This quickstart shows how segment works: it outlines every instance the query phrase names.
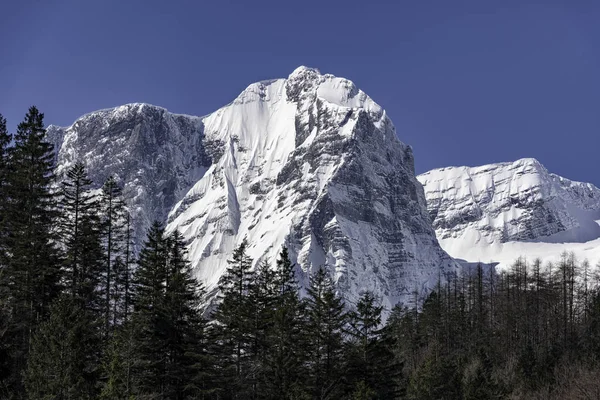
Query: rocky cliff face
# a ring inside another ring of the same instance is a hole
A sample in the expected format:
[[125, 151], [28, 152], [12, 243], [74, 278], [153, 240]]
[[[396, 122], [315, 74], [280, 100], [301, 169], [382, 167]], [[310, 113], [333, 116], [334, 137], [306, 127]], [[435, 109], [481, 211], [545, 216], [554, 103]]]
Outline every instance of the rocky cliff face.
[[490, 244], [514, 241], [527, 242], [585, 242], [600, 238], [600, 225], [595, 221], [600, 220], [600, 189], [591, 184], [572, 181], [549, 172], [536, 159], [524, 159], [513, 162], [486, 165], [479, 167], [452, 167], [433, 170], [418, 176], [424, 188], [428, 203], [428, 209], [439, 239], [444, 241], [459, 240], [473, 244]]
[[168, 213], [173, 206], [202, 175], [211, 164], [211, 157], [203, 143], [202, 122], [200, 118], [169, 113], [165, 109], [145, 104], [130, 104], [119, 107], [95, 112], [82, 116], [69, 127], [48, 126], [47, 133], [49, 140], [54, 143], [57, 154], [57, 175], [61, 178], [75, 162], [84, 162], [91, 180], [99, 187], [111, 174], [122, 185], [132, 213], [134, 228], [138, 243], [142, 242], [146, 230], [154, 220], [165, 221]]
[[252, 84], [230, 104], [203, 118], [175, 115], [157, 107], [135, 104], [89, 114], [67, 128], [49, 128], [49, 136], [58, 146], [58, 173], [64, 172], [76, 159], [86, 162], [93, 180], [99, 184], [110, 174], [119, 177], [139, 222], [138, 233], [153, 219], [166, 220], [168, 230], [180, 229], [188, 245], [189, 255], [198, 276], [210, 290], [215, 288], [233, 249], [246, 237], [251, 242], [250, 255], [258, 262], [264, 259], [274, 260], [283, 245], [287, 246], [298, 268], [300, 282], [306, 284], [310, 273], [322, 265], [334, 276], [340, 290], [351, 302], [365, 290], [374, 290], [386, 307], [411, 298], [415, 289], [423, 293], [447, 273], [455, 271], [458, 265], [439, 247], [427, 213], [423, 189], [415, 177], [412, 150], [398, 140], [394, 127], [384, 110], [348, 80], [321, 74], [315, 69], [300, 67], [287, 78]]

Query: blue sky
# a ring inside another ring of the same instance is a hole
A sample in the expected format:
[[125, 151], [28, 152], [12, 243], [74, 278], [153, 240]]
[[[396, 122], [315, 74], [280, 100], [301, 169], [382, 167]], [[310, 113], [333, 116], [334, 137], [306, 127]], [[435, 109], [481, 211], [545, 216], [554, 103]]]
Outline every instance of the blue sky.
[[535, 156], [552, 171], [570, 178], [600, 184], [600, 2], [454, 1], [282, 1], [159, 1], [3, 0], [0, 16], [0, 110], [13, 130], [31, 104], [36, 104], [46, 115], [47, 124], [68, 125], [85, 112], [132, 102], [147, 102], [163, 106], [174, 112], [204, 115], [231, 101], [246, 85], [259, 80], [286, 76], [301, 64], [350, 79], [386, 109], [394, 122], [401, 140], [414, 147], [417, 172], [448, 165], [475, 165]]

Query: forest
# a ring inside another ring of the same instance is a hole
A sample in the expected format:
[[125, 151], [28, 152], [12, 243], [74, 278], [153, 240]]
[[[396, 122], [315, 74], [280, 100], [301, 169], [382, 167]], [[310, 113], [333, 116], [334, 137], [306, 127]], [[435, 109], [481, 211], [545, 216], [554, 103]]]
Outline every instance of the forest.
[[283, 247], [277, 260], [263, 261], [254, 269], [245, 239], [230, 256], [228, 269], [219, 282], [218, 301], [206, 303], [210, 296], [193, 276], [182, 238], [177, 232], [168, 233], [158, 221], [151, 226], [141, 249], [134, 249], [130, 216], [117, 180], [109, 178], [99, 191], [88, 178], [83, 164], [75, 164], [63, 178], [54, 176], [54, 149], [45, 140], [43, 114], [32, 106], [13, 135], [8, 133], [5, 119], [0, 116], [0, 399], [424, 399], [600, 399], [600, 269], [566, 252], [556, 264], [518, 258], [507, 272], [479, 264], [459, 275], [441, 277], [436, 289], [425, 296], [415, 291], [412, 301], [385, 311], [374, 295], [366, 290], [355, 303], [342, 298], [325, 268], [311, 275], [309, 286], [301, 291], [287, 249]]

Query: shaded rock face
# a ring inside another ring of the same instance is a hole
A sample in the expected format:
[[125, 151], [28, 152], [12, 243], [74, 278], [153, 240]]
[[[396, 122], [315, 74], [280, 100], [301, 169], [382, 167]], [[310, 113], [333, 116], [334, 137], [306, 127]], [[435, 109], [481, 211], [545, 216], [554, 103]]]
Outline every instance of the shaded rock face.
[[165, 221], [168, 213], [173, 206], [203, 173], [211, 163], [211, 158], [203, 146], [202, 123], [200, 118], [171, 114], [162, 108], [143, 104], [131, 104], [92, 113], [85, 115], [66, 128], [51, 126], [47, 129], [48, 138], [55, 146], [57, 153], [57, 176], [62, 177], [75, 162], [83, 162], [92, 181], [98, 188], [112, 174], [123, 187], [125, 197], [133, 214], [134, 230], [139, 244], [143, 240], [146, 230], [154, 220]]
[[68, 128], [49, 128], [49, 136], [59, 145], [58, 172], [62, 173], [79, 157], [86, 163], [94, 181], [99, 183], [110, 174], [116, 175], [126, 187], [126, 193], [138, 215], [140, 232], [154, 217], [166, 221], [168, 231], [177, 229], [183, 234], [197, 275], [210, 290], [215, 289], [233, 249], [247, 236], [251, 244], [249, 252], [256, 262], [275, 259], [284, 244], [296, 263], [299, 281], [306, 286], [310, 273], [321, 266], [327, 268], [335, 279], [341, 292], [350, 300], [356, 300], [364, 290], [374, 290], [388, 309], [399, 301], [409, 301], [416, 289], [423, 294], [448, 273], [456, 271], [458, 265], [439, 247], [426, 208], [424, 193], [415, 176], [412, 150], [398, 140], [392, 123], [381, 108], [349, 80], [321, 74], [315, 69], [300, 67], [287, 78], [251, 84], [230, 104], [203, 118], [173, 115], [155, 106], [131, 105], [89, 114]]
[[428, 209], [439, 239], [444, 241], [455, 240], [465, 240], [475, 243], [503, 243], [511, 241], [570, 242], [584, 242], [600, 237], [600, 227], [596, 221], [600, 219], [600, 189], [591, 184], [572, 181], [548, 172], [536, 159], [523, 159], [510, 163], [491, 164], [479, 167], [452, 167], [433, 170], [418, 176], [424, 188], [428, 204]]

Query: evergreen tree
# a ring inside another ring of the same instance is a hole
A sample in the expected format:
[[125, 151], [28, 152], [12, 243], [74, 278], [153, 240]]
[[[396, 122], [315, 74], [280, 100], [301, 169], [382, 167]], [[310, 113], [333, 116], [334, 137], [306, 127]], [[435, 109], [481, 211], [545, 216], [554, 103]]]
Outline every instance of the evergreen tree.
[[70, 399], [75, 400], [96, 398], [96, 363], [95, 354], [88, 350], [97, 343], [90, 343], [88, 339], [94, 336], [95, 324], [93, 313], [82, 308], [80, 302], [71, 296], [63, 295], [53, 304], [49, 320], [43, 323], [33, 338], [31, 351], [25, 375], [25, 382], [28, 399]]
[[248, 242], [244, 239], [240, 245], [234, 251], [228, 267], [219, 282], [219, 289], [221, 293], [221, 301], [213, 316], [214, 323], [212, 335], [214, 348], [212, 349], [217, 367], [216, 373], [220, 380], [217, 384], [221, 397], [241, 399], [248, 397], [252, 390], [252, 348], [254, 341], [251, 334], [254, 314], [249, 294], [254, 280], [254, 275], [251, 270], [252, 260], [247, 254]]
[[9, 235], [6, 224], [7, 214], [7, 205], [8, 201], [7, 184], [10, 172], [9, 155], [9, 146], [13, 136], [8, 133], [6, 124], [6, 120], [0, 113], [0, 268], [5, 267], [8, 261], [7, 256], [4, 250], [5, 245], [2, 240]]
[[130, 399], [132, 392], [132, 386], [131, 381], [132, 369], [135, 357], [135, 347], [132, 324], [124, 324], [116, 329], [114, 333], [105, 344], [105, 348], [102, 366], [104, 385], [103, 383], [100, 395], [100, 399], [107, 400], [113, 400]]
[[61, 233], [61, 240], [65, 250], [65, 285], [67, 289], [73, 296], [81, 301], [83, 307], [101, 313], [104, 308], [100, 283], [101, 281], [103, 252], [101, 246], [101, 237], [98, 201], [90, 190], [91, 181], [88, 177], [83, 164], [77, 162], [67, 173], [62, 185], [61, 210], [62, 214]]
[[165, 293], [167, 273], [167, 247], [163, 227], [156, 221], [149, 230], [143, 247], [139, 256], [138, 267], [135, 273], [135, 293], [133, 297], [134, 312], [132, 318], [134, 326], [135, 359], [132, 370], [132, 383], [134, 387], [134, 393], [141, 398], [160, 398], [164, 395], [166, 358], [166, 345], [168, 336], [167, 311], [165, 307]]
[[392, 351], [391, 337], [384, 335], [384, 331], [381, 326], [381, 315], [383, 307], [376, 304], [376, 300], [372, 292], [365, 292], [358, 301], [355, 311], [351, 314], [349, 332], [352, 338], [348, 371], [350, 387], [354, 390], [365, 387], [371, 389], [375, 395], [373, 398], [382, 399], [393, 398], [396, 393], [394, 370], [398, 368], [394, 363], [394, 357]]
[[209, 382], [202, 379], [209, 367], [207, 360], [204, 339], [204, 322], [200, 315], [199, 302], [203, 292], [202, 288], [193, 277], [189, 263], [186, 259], [183, 241], [177, 232], [169, 237], [165, 237], [163, 228], [155, 222], [149, 231], [146, 243], [141, 251], [135, 278], [136, 286], [134, 300], [134, 312], [132, 318], [135, 349], [135, 357], [132, 370], [133, 393], [141, 398], [157, 398], [178, 400], [194, 396], [201, 396], [210, 390]]
[[413, 373], [411, 377], [407, 398], [417, 400], [452, 400], [462, 398], [459, 372], [457, 366], [446, 356], [442, 355], [438, 343], [432, 343], [428, 350], [422, 363]]
[[[51, 145], [44, 140], [45, 132], [42, 114], [35, 107], [31, 107], [24, 120], [18, 125], [14, 145], [9, 151], [8, 163], [6, 167], [10, 173], [5, 178], [1, 245], [2, 251], [2, 275], [0, 283], [3, 287], [3, 301], [10, 313], [8, 317], [9, 323], [3, 340], [8, 351], [10, 376], [0, 378], [3, 382], [0, 386], [14, 393], [23, 393], [21, 377], [25, 367], [33, 333], [38, 325], [47, 317], [50, 304], [59, 292], [58, 284], [60, 277], [59, 256], [55, 246], [55, 237], [53, 227], [56, 217], [54, 196], [49, 187], [53, 181], [53, 150]], [[1, 132], [0, 141], [6, 142], [7, 136]]]
[[303, 370], [303, 344], [302, 330], [304, 322], [303, 304], [299, 297], [299, 288], [295, 278], [294, 267], [289, 257], [288, 250], [284, 247], [281, 252], [276, 267], [274, 280], [276, 293], [271, 316], [272, 323], [268, 333], [268, 344], [264, 362], [265, 366], [265, 380], [264, 388], [261, 392], [262, 397], [282, 399], [290, 398], [291, 393], [298, 393], [303, 387], [303, 378], [305, 374]]
[[210, 390], [209, 376], [208, 372], [210, 367], [205, 346], [205, 324], [200, 312], [200, 301], [204, 293], [203, 286], [193, 277], [190, 263], [186, 257], [185, 245], [179, 232], [175, 231], [167, 240], [168, 254], [168, 263], [165, 306], [168, 318], [167, 346], [168, 352], [168, 361], [166, 373], [167, 388], [166, 392], [166, 398], [177, 400], [187, 398], [187, 396], [202, 396]]
[[104, 183], [100, 200], [100, 204], [102, 220], [102, 234], [106, 257], [105, 266], [103, 275], [105, 296], [104, 327], [105, 333], [109, 334], [113, 325], [124, 317], [120, 315], [124, 294], [124, 288], [122, 287], [127, 279], [128, 272], [125, 268], [122, 255], [127, 249], [126, 239], [127, 235], [125, 231], [127, 220], [126, 216], [127, 212], [120, 188], [115, 178], [111, 176]]
[[324, 269], [320, 268], [311, 278], [306, 301], [306, 325], [305, 330], [306, 334], [307, 372], [307, 386], [314, 399], [331, 399], [338, 398], [342, 395], [345, 364], [344, 349], [344, 330], [347, 324], [347, 317], [343, 300], [336, 293], [332, 280]]

